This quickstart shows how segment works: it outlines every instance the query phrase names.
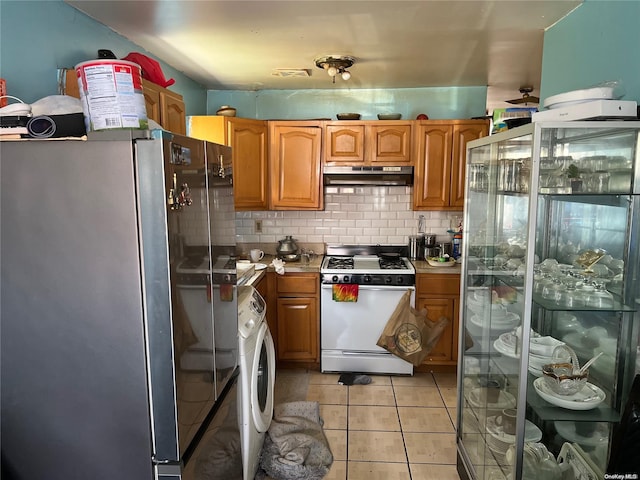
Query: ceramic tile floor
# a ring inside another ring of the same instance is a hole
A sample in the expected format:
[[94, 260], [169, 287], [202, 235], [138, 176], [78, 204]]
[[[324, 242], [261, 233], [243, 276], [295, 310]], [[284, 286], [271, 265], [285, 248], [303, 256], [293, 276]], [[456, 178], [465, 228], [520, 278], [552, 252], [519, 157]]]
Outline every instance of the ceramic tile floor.
[[[456, 468], [455, 424], [456, 406], [456, 387], [455, 374], [417, 373], [413, 377], [373, 376], [371, 385], [338, 386], [339, 374], [324, 374], [317, 372], [282, 370], [276, 374], [276, 399], [319, 401], [324, 430], [334, 456], [334, 462], [326, 480], [460, 480]], [[296, 384], [302, 387], [294, 395], [290, 393]]]

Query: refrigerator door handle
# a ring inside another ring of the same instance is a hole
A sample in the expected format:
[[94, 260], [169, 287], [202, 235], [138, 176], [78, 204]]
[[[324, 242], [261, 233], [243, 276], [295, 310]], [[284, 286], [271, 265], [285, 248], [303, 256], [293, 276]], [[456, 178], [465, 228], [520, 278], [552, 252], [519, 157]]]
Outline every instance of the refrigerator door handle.
[[218, 155], [219, 165], [219, 169], [218, 173], [219, 177], [224, 178], [225, 178], [226, 175], [224, 165], [224, 156], [221, 154]]

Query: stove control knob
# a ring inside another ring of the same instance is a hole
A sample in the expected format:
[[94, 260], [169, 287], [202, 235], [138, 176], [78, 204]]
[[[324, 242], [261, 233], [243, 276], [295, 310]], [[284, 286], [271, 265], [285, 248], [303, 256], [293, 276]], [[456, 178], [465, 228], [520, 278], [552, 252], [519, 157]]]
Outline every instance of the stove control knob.
[[372, 279], [370, 275], [365, 275], [364, 277], [364, 281], [365, 283], [369, 283], [373, 280]]
[[343, 282], [346, 283], [350, 282], [349, 281], [349, 276], [345, 275], [343, 278]]
[[392, 283], [392, 277], [388, 276], [386, 277], [385, 278], [385, 283], [389, 284]]
[[335, 275], [332, 278], [332, 282], [334, 283], [338, 283], [339, 278], [337, 277], [339, 276]]
[[398, 276], [397, 279], [396, 283], [400, 285], [404, 283], [404, 280], [402, 276]]

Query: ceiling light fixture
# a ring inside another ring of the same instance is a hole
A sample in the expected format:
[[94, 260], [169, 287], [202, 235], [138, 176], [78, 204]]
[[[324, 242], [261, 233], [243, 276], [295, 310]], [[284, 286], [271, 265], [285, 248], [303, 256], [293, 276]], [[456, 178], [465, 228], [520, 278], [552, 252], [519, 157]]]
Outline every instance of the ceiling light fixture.
[[335, 76], [340, 75], [345, 82], [351, 78], [351, 74], [347, 69], [351, 67], [355, 62], [355, 58], [349, 56], [337, 55], [330, 55], [326, 56], [322, 56], [315, 59], [315, 65], [319, 68], [325, 70], [332, 79], [333, 83], [335, 83]]
[[519, 90], [523, 97], [510, 100], [506, 100], [507, 103], [514, 104], [525, 104], [525, 105], [530, 103], [535, 104], [539, 104], [539, 97], [529, 95], [533, 90], [533, 86], [522, 86]]

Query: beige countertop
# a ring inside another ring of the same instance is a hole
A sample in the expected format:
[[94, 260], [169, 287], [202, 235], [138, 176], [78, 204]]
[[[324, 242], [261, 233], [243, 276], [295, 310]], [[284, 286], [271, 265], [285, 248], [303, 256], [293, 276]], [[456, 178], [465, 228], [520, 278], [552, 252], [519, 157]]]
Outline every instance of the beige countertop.
[[[315, 259], [308, 264], [304, 264], [300, 261], [296, 262], [285, 262], [285, 273], [319, 273], [321, 265], [323, 259], [323, 255], [317, 255]], [[428, 264], [428, 262], [421, 260], [411, 260], [418, 274], [426, 273], [448, 274], [461, 275], [461, 265], [459, 264], [452, 267], [434, 267]], [[263, 259], [259, 263], [267, 265], [267, 268], [261, 271], [255, 273], [273, 272], [276, 270], [271, 265], [272, 260], [277, 257], [270, 255], [265, 255]], [[261, 276], [255, 276], [251, 283], [257, 282]]]
[[[302, 263], [301, 261], [293, 262], [284, 262], [285, 272], [310, 273], [319, 273], [321, 264], [323, 259], [323, 255], [317, 255], [312, 261], [307, 264]], [[259, 263], [267, 265], [267, 269], [262, 271], [275, 272], [275, 270], [271, 265], [272, 260], [277, 257], [273, 255], [265, 254], [264, 258]]]
[[413, 260], [411, 261], [418, 274], [425, 273], [450, 274], [461, 275], [461, 264], [457, 264], [454, 266], [432, 267], [427, 261], [421, 260]]

